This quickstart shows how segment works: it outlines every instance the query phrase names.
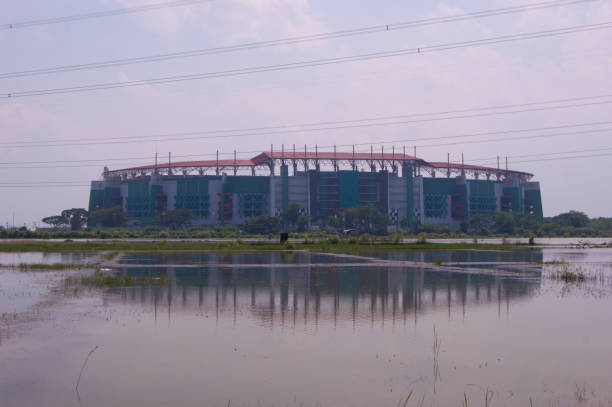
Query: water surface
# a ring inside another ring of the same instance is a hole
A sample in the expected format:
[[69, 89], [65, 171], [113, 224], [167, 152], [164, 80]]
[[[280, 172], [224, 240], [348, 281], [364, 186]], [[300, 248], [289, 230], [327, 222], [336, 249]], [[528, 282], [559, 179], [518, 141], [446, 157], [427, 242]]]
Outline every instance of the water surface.
[[[62, 291], [66, 299], [49, 309], [49, 318], [29, 324], [23, 332], [0, 337], [0, 398], [6, 406], [79, 406], [74, 387], [85, 358], [93, 348], [79, 387], [82, 406], [128, 405], [133, 406], [395, 406], [412, 391], [410, 405], [416, 405], [423, 396], [425, 406], [460, 405], [466, 396], [471, 404], [484, 405], [484, 396], [488, 389], [492, 406], [496, 406], [559, 405], [575, 405], [585, 389], [586, 405], [609, 405], [612, 398], [612, 301], [608, 291], [612, 274], [612, 251], [607, 249], [538, 249], [525, 251], [386, 253], [361, 253], [371, 261], [322, 255], [247, 254], [219, 256], [208, 254], [157, 256], [125, 256], [116, 272], [126, 276], [168, 278], [170, 285], [137, 285], [101, 291], [85, 289]], [[563, 267], [579, 267], [598, 276], [583, 283], [567, 285], [548, 276]], [[438, 258], [458, 266], [443, 272], [432, 263]], [[542, 264], [560, 258], [575, 264]], [[422, 266], [408, 266], [396, 261], [418, 261]], [[434, 342], [440, 347], [435, 355]]]

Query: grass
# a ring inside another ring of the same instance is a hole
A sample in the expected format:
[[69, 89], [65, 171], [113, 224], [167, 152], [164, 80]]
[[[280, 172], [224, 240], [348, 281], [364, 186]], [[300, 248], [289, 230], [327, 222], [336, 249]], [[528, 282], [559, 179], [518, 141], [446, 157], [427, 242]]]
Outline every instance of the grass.
[[570, 268], [569, 263], [564, 263], [560, 269], [553, 270], [550, 274], [550, 279], [555, 280], [562, 281], [566, 283], [581, 283], [592, 277], [586, 275], [581, 267], [575, 268]]
[[[0, 242], [0, 252], [94, 252], [101, 251], [110, 252], [104, 256], [111, 256], [115, 252], [126, 251], [149, 252], [184, 251], [215, 251], [219, 252], [278, 251], [285, 249], [284, 245], [278, 243], [260, 242], [213, 242], [173, 241], [158, 240], [147, 242], [124, 241], [88, 242], [65, 241], [61, 242], [21, 241]], [[417, 243], [397, 244], [385, 242], [369, 242], [365, 245], [360, 241], [348, 240], [341, 240], [337, 238], [332, 240], [310, 241], [302, 243], [292, 242], [293, 247], [298, 250], [333, 252], [359, 251], [364, 249], [371, 250], [397, 251], [448, 250], [468, 250], [472, 249], [487, 250], [510, 250], [525, 246], [515, 245], [506, 245], [463, 243]]]
[[3, 266], [8, 267], [17, 268], [23, 272], [32, 271], [51, 271], [72, 270], [85, 269], [90, 268], [94, 268], [97, 266], [92, 264], [82, 263], [52, 263], [48, 264], [44, 263], [21, 263], [15, 266], [16, 265]]
[[125, 287], [135, 285], [165, 285], [169, 284], [169, 280], [166, 276], [154, 277], [146, 277], [136, 278], [128, 276], [116, 276], [104, 275], [100, 273], [95, 273], [94, 275], [86, 276], [67, 277], [64, 281], [64, 283], [69, 286], [77, 285], [98, 288], [110, 288]]
[[107, 261], [111, 261], [112, 260], [119, 255], [119, 252], [115, 251], [111, 251], [113, 252], [103, 253], [101, 256], [102, 259]]
[[564, 259], [559, 260], [555, 259], [555, 260], [540, 262], [538, 262], [538, 264], [543, 265], [567, 265], [570, 263]]

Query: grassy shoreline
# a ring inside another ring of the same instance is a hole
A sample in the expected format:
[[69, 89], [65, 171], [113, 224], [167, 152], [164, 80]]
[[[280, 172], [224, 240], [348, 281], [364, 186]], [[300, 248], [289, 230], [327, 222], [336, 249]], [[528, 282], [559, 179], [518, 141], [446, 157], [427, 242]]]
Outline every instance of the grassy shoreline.
[[298, 250], [328, 252], [351, 252], [368, 250], [401, 251], [447, 250], [510, 250], [532, 247], [527, 245], [507, 244], [451, 243], [390, 243], [386, 242], [376, 243], [352, 243], [344, 241], [332, 243], [326, 241], [318, 242], [299, 243], [293, 242], [286, 244], [263, 242], [204, 242], [182, 241], [168, 241], [161, 240], [148, 242], [136, 241], [113, 241], [79, 242], [65, 241], [61, 242], [37, 241], [0, 242], [0, 252], [96, 252], [100, 251], [119, 252], [183, 252], [208, 251], [231, 252], [271, 251]]

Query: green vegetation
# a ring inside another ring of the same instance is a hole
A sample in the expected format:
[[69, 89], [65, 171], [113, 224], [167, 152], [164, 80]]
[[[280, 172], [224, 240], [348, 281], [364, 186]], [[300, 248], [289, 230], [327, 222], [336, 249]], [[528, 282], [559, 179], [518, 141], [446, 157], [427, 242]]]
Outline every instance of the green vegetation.
[[544, 236], [551, 237], [612, 237], [612, 218], [600, 218], [590, 219], [584, 212], [571, 211], [554, 217], [542, 218], [532, 215], [515, 214], [504, 212], [488, 215], [477, 215], [461, 223], [460, 230], [465, 234], [482, 236], [499, 235], [540, 237]]
[[86, 276], [67, 277], [63, 282], [68, 286], [75, 286], [75, 285], [99, 288], [110, 288], [125, 287], [135, 285], [166, 285], [169, 283], [169, 279], [165, 276], [155, 277], [147, 277], [135, 278], [128, 276], [116, 276], [104, 275], [100, 273], [95, 273], [94, 275]]
[[245, 232], [249, 234], [260, 235], [266, 235], [275, 234], [279, 233], [280, 229], [280, 218], [267, 215], [262, 215], [254, 218], [248, 219], [244, 222], [243, 228]]
[[53, 263], [49, 264], [41, 263], [21, 263], [15, 266], [13, 265], [4, 265], [1, 267], [11, 267], [20, 269], [22, 271], [56, 271], [73, 269], [84, 269], [91, 268], [95, 267], [95, 265], [84, 263]]
[[128, 222], [127, 216], [121, 207], [112, 207], [114, 208], [101, 209], [91, 212], [88, 221], [88, 227], [101, 227], [110, 228], [125, 227]]
[[[281, 229], [281, 218], [264, 215], [247, 219], [243, 225], [189, 226], [185, 219], [193, 219], [193, 215], [187, 210], [168, 211], [158, 216], [156, 225], [139, 228], [126, 228], [127, 218], [121, 208], [112, 208], [92, 212], [89, 217], [88, 226], [105, 227], [101, 230], [72, 230], [64, 229], [49, 231], [32, 231], [25, 228], [11, 229], [0, 228], [0, 239], [128, 239], [132, 238], [151, 239], [191, 239], [256, 237], [276, 235]], [[400, 237], [428, 236], [426, 238], [471, 238], [500, 236], [507, 237], [529, 237], [530, 244], [535, 244], [536, 237], [612, 237], [612, 218], [589, 219], [584, 213], [573, 211], [553, 217], [543, 219], [533, 215], [513, 214], [504, 212], [488, 215], [476, 215], [461, 223], [459, 230], [451, 230], [448, 226], [438, 225], [421, 225], [409, 230], [406, 224], [395, 232]], [[386, 236], [389, 222], [387, 215], [372, 207], [353, 208], [332, 216], [320, 223], [324, 231], [305, 235], [310, 221], [309, 215], [302, 214], [295, 217], [295, 205], [290, 205], [287, 212], [288, 220], [295, 223], [291, 237], [309, 239], [313, 236], [325, 238], [330, 234], [340, 234], [349, 229], [355, 229], [359, 234]], [[58, 225], [66, 225], [72, 221], [74, 225], [83, 224], [79, 209], [68, 217], [68, 212], [63, 216], [44, 218], [50, 222], [54, 222]]]
[[553, 280], [558, 280], [562, 281], [566, 283], [580, 283], [585, 281], [588, 279], [587, 276], [580, 267], [576, 268], [571, 268], [568, 264], [564, 264], [561, 268], [554, 270], [549, 274], [549, 278]]
[[388, 216], [380, 211], [376, 208], [371, 206], [361, 206], [363, 207], [351, 208], [331, 216], [325, 221], [325, 225], [337, 232], [342, 232], [348, 229], [353, 229], [363, 233], [378, 235], [387, 235], [387, 227], [390, 223]]
[[66, 226], [70, 226], [70, 229], [74, 231], [79, 230], [86, 224], [89, 216], [88, 212], [84, 209], [80, 208], [73, 208], [71, 209], [67, 209], [62, 211], [60, 215], [51, 216], [43, 218], [42, 222], [53, 226], [57, 228]]
[[289, 225], [295, 226], [297, 223], [298, 219], [300, 215], [299, 211], [301, 206], [297, 203], [293, 202], [287, 206], [283, 212], [283, 217]]
[[[258, 241], [250, 242], [214, 242], [157, 240], [153, 241], [110, 241], [65, 241], [61, 242], [51, 241], [10, 241], [0, 244], [0, 252], [120, 252], [124, 251], [147, 252], [217, 251], [222, 252], [282, 251], [287, 247], [282, 244]], [[341, 252], [366, 250], [385, 250], [389, 251], [406, 250], [467, 250], [471, 249], [490, 250], [511, 250], [518, 247], [525, 247], [518, 245], [508, 245], [457, 243], [448, 244], [430, 243], [424, 243], [396, 244], [388, 238], [371, 239], [367, 242], [351, 239], [340, 239], [337, 235], [318, 240], [309, 238], [302, 243], [291, 242], [292, 247], [298, 250], [333, 252]]]
[[110, 252], [101, 254], [101, 258], [107, 261], [111, 261], [112, 260], [119, 255], [119, 252], [113, 251], [114, 252]]
[[191, 221], [196, 220], [196, 214], [192, 211], [188, 209], [177, 209], [159, 213], [155, 217], [155, 224], [160, 226], [169, 228], [175, 230], [184, 226]]

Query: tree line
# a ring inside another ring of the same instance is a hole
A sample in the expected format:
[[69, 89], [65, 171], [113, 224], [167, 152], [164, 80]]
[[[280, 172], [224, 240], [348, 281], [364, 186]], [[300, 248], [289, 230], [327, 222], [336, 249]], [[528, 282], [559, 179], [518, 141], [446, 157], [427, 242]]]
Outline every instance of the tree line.
[[[363, 206], [337, 212], [316, 223], [320, 231], [330, 234], [358, 234], [387, 235], [390, 230], [406, 235], [426, 234], [452, 237], [469, 236], [505, 236], [574, 237], [578, 236], [607, 237], [612, 236], [612, 218], [590, 218], [580, 211], [571, 211], [552, 217], [539, 218], [538, 216], [504, 212], [476, 215], [459, 223], [459, 227], [454, 229], [444, 225], [419, 225], [413, 226], [405, 219], [400, 223], [399, 228], [389, 228], [391, 223], [388, 215], [371, 206]], [[129, 219], [121, 207], [97, 210], [90, 213], [82, 208], [66, 209], [59, 214], [43, 218], [43, 222], [53, 227], [52, 234], [69, 231], [86, 233], [94, 229], [123, 229], [130, 230], [130, 234], [143, 235], [137, 231], [145, 230], [151, 233], [158, 233], [163, 230], [174, 231], [182, 231], [180, 235], [186, 237], [202, 234], [215, 235], [215, 231], [231, 230], [251, 235], [272, 235], [284, 230], [297, 233], [305, 233], [310, 231], [310, 216], [301, 212], [298, 203], [291, 203], [280, 216], [264, 215], [247, 219], [242, 225], [226, 227], [193, 226], [196, 215], [188, 209], [180, 209], [163, 212], [155, 216], [153, 224], [148, 226], [131, 224]], [[20, 231], [11, 231], [0, 227], [0, 237], [17, 237], [15, 232], [26, 232], [25, 227]], [[35, 232], [28, 231], [27, 237], [35, 237]]]

